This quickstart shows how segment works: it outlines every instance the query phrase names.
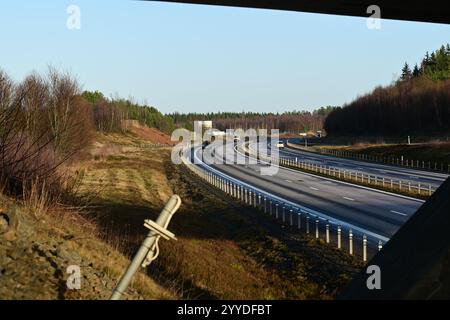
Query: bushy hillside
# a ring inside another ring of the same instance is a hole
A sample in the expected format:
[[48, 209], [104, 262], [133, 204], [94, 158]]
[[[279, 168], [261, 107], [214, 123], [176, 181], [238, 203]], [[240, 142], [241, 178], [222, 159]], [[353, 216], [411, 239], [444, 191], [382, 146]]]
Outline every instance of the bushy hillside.
[[450, 45], [442, 47], [431, 55], [427, 53], [420, 64], [411, 69], [406, 62], [403, 68], [401, 77], [392, 85], [385, 87], [378, 87], [369, 94], [360, 97], [346, 106], [336, 109], [329, 114], [324, 123], [324, 127], [329, 135], [395, 135], [426, 134], [435, 135], [450, 132]]

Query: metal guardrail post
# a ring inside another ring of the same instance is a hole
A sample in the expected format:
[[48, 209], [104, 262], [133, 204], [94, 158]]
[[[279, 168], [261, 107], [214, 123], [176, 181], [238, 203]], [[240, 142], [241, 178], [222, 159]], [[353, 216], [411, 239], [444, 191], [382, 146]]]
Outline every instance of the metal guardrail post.
[[349, 254], [352, 255], [353, 255], [353, 233], [351, 227], [349, 230]]
[[309, 222], [310, 218], [308, 214], [307, 216], [306, 219], [306, 233], [308, 234], [310, 233]]
[[267, 200], [265, 196], [264, 199], [264, 213], [267, 213]]
[[113, 300], [118, 300], [127, 289], [134, 275], [142, 264], [147, 265], [157, 257], [159, 252], [158, 245], [158, 241], [161, 236], [167, 239], [174, 238], [174, 235], [167, 230], [170, 221], [174, 213], [177, 211], [181, 204], [181, 198], [177, 195], [173, 195], [167, 203], [161, 212], [155, 223], [153, 223], [155, 229], [150, 231], [137, 252], [126, 271], [121, 278], [118, 284], [114, 290], [110, 299]]
[[279, 217], [279, 205], [277, 202], [276, 207], [276, 215], [275, 216], [277, 220]]
[[327, 221], [326, 228], [326, 243], [330, 243], [330, 226], [328, 222]]
[[382, 242], [383, 241], [379, 240], [378, 245], [378, 251], [381, 251], [383, 246]]
[[301, 212], [297, 212], [298, 218], [298, 228], [300, 231], [301, 227]]
[[364, 233], [363, 238], [363, 261], [366, 262], [367, 260], [367, 237]]
[[319, 221], [317, 218], [315, 221], [315, 236], [317, 240], [319, 237]]
[[282, 222], [285, 223], [285, 206], [283, 206], [282, 209]]
[[293, 224], [293, 211], [294, 210], [290, 209], [290, 225], [292, 228]]
[[338, 225], [337, 230], [337, 241], [338, 249], [341, 249], [341, 227], [342, 226]]
[[270, 200], [269, 205], [270, 205], [270, 209], [269, 210], [270, 216], [272, 216], [273, 207], [272, 200]]

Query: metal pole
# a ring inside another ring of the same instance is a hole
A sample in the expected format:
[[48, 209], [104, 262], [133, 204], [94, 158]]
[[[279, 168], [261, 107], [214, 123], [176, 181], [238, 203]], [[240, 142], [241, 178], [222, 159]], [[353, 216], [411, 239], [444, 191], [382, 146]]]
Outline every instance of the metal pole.
[[310, 218], [309, 215], [307, 215], [306, 220], [306, 233], [308, 234], [310, 233], [309, 226], [309, 222]]
[[326, 225], [326, 243], [330, 243], [330, 226], [328, 222]]
[[383, 241], [379, 240], [378, 245], [378, 251], [382, 251], [381, 250], [383, 246], [382, 242]]
[[282, 221], [284, 224], [285, 220], [285, 206], [283, 206], [282, 209]]
[[366, 262], [367, 260], [367, 237], [364, 233], [363, 238], [363, 261]]
[[280, 218], [279, 217], [279, 205], [277, 202], [276, 207], [276, 219]]
[[291, 208], [290, 213], [290, 225], [292, 228], [293, 224], [293, 211]]
[[352, 255], [353, 255], [353, 233], [351, 228], [349, 231], [349, 254]]
[[315, 234], [317, 240], [319, 237], [319, 221], [317, 218], [315, 221]]
[[341, 249], [341, 226], [339, 225], [337, 229], [337, 235], [338, 249]]
[[[110, 299], [113, 300], [118, 300], [127, 289], [131, 281], [133, 276], [138, 270], [150, 251], [155, 251], [160, 236], [156, 232], [152, 230], [148, 234], [138, 251], [131, 262], [128, 268], [121, 278]], [[174, 213], [177, 211], [181, 204], [181, 198], [177, 195], [173, 195], [163, 209], [157, 219], [156, 224], [165, 229], [167, 229], [169, 223]]]
[[301, 229], [301, 213], [300, 212], [296, 213], [298, 214], [298, 229]]

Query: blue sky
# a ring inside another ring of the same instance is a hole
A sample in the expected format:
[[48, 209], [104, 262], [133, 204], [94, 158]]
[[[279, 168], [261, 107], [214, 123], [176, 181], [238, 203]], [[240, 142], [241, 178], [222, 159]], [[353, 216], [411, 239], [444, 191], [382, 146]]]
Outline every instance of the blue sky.
[[[417, 63], [426, 51], [433, 51], [450, 40], [450, 25], [382, 20], [381, 30], [368, 30], [365, 18], [360, 18], [267, 10], [120, 0], [110, 1], [45, 1], [31, 1], [18, 0], [1, 3], [0, 16], [0, 67], [18, 82], [32, 71], [44, 72], [49, 64], [75, 74], [85, 90], [101, 90], [107, 96], [133, 97], [138, 101], [153, 105], [163, 112], [251, 111], [279, 112], [296, 109], [310, 110], [325, 105], [341, 105], [379, 85], [389, 84], [399, 72], [404, 62]], [[73, 3], [81, 8], [81, 30], [69, 30], [66, 26], [68, 15], [65, 10]]]

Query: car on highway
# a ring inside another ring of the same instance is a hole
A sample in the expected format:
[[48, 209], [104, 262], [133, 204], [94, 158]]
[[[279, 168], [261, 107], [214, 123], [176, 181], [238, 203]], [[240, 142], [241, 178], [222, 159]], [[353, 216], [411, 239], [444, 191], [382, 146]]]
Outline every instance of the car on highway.
[[280, 140], [276, 143], [276, 147], [279, 148], [283, 148], [284, 146], [284, 142], [281, 140]]

